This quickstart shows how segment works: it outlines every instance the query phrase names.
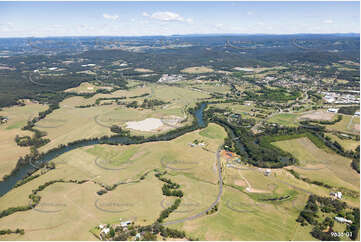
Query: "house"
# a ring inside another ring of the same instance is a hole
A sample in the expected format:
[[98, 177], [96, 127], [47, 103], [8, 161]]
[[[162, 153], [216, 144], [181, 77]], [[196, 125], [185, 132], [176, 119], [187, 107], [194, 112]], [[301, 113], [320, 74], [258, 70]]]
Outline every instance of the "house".
[[8, 118], [6, 117], [0, 116], [0, 123], [3, 124], [7, 123], [8, 122]]
[[340, 192], [331, 192], [330, 195], [337, 199], [342, 199], [342, 193]]
[[341, 217], [336, 217], [334, 218], [337, 222], [341, 223], [345, 223], [352, 224], [352, 221]]
[[326, 111], [328, 112], [337, 113], [339, 109], [334, 108], [330, 108]]
[[101, 234], [107, 235], [110, 231], [110, 228], [104, 228], [101, 230]]
[[271, 173], [271, 169], [266, 169], [264, 172], [265, 177], [266, 176], [269, 176]]
[[126, 222], [121, 222], [121, 224], [120, 224], [123, 228], [126, 227], [132, 223], [131, 221], [124, 221]]
[[107, 226], [105, 224], [101, 224], [97, 226], [99, 227], [98, 228], [102, 230], [103, 229]]

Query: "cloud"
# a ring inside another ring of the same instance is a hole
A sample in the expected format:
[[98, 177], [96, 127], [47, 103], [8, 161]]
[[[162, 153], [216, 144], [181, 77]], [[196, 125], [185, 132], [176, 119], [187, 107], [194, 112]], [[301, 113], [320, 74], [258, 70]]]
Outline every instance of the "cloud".
[[11, 22], [9, 22], [2, 24], [0, 22], [0, 31], [6, 32], [11, 31], [14, 29], [15, 25]]
[[323, 23], [328, 24], [333, 24], [334, 23], [332, 19], [326, 19], [328, 20], [324, 20]]
[[252, 11], [248, 11], [247, 14], [248, 15], [253, 15], [253, 12]]
[[193, 23], [193, 20], [191, 18], [187, 18], [185, 21], [188, 23]]
[[173, 21], [178, 22], [184, 22], [191, 23], [194, 21], [190, 18], [188, 18], [186, 19], [177, 13], [166, 11], [164, 12], [155, 12], [152, 14], [151, 15], [145, 12], [144, 12], [141, 14], [145, 17], [149, 17], [156, 20], [167, 22]]
[[106, 19], [112, 20], [116, 20], [120, 17], [118, 15], [114, 15], [106, 14], [107, 13], [103, 14], [103, 17]]

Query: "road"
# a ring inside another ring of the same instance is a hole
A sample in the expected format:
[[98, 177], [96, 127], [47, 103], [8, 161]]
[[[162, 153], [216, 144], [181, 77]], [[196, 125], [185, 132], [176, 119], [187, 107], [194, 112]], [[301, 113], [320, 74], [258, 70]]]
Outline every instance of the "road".
[[34, 84], [36, 85], [43, 86], [49, 86], [49, 85], [37, 82], [33, 80], [31, 74], [29, 74], [29, 76], [28, 80]]
[[352, 123], [355, 116], [353, 115], [348, 124], [346, 128], [348, 130], [350, 130], [350, 127]]
[[219, 187], [219, 191], [216, 199], [206, 210], [199, 212], [199, 213], [192, 216], [176, 220], [165, 222], [161, 225], [169, 225], [174, 224], [181, 223], [192, 220], [196, 219], [207, 214], [207, 212], [211, 210], [220, 200], [223, 192], [223, 186], [222, 171], [221, 167], [220, 156], [221, 146], [219, 146], [217, 152], [216, 151], [217, 167], [218, 173]]

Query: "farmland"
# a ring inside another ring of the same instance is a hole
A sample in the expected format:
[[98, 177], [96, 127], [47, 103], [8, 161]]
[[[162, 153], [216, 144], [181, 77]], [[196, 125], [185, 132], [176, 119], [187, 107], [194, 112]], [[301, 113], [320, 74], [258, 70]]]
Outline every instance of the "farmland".
[[[344, 233], [352, 231], [355, 236], [341, 240], [359, 240], [360, 177], [359, 170], [359, 117], [357, 113], [359, 98], [359, 36], [323, 35], [279, 35], [281, 36], [246, 35], [172, 36], [75, 38], [32, 38], [27, 42], [23, 39], [10, 40], [0, 39], [0, 182], [0, 240], [34, 240], [107, 241], [166, 240], [289, 241], [322, 240], [332, 237], [333, 232]], [[173, 24], [187, 24], [192, 21], [179, 15]], [[160, 16], [144, 13], [142, 17], [156, 20]], [[115, 21], [119, 17], [104, 15], [104, 19]], [[337, 222], [335, 216], [349, 220], [344, 223]]]
[[5, 108], [0, 111], [0, 116], [4, 116], [8, 118], [7, 124], [0, 124], [0, 137], [2, 137], [0, 141], [0, 153], [2, 154], [0, 160], [0, 181], [4, 175], [8, 175], [15, 167], [16, 164], [19, 157], [23, 156], [29, 152], [29, 147], [20, 147], [16, 144], [15, 139], [16, 135], [31, 135], [31, 132], [24, 131], [20, 129], [27, 123], [27, 121], [32, 119], [37, 112], [44, 111], [47, 107], [44, 105], [33, 103], [28, 100], [25, 100], [25, 106], [16, 106], [9, 108]]
[[[142, 224], [155, 219], [162, 209], [162, 200], [166, 207], [169, 201], [161, 196], [160, 183], [154, 176], [152, 172], [139, 182], [132, 182], [144, 174], [158, 168], [164, 169], [168, 167], [171, 176], [183, 187], [186, 194], [185, 200], [196, 201], [197, 206], [193, 212], [202, 210], [212, 198], [216, 196], [216, 187], [207, 183], [216, 184], [216, 176], [212, 167], [215, 161], [214, 153], [204, 150], [199, 147], [192, 147], [188, 144], [197, 139], [202, 139], [207, 145], [207, 149], [214, 151], [226, 135], [220, 126], [212, 125], [204, 130], [206, 133], [216, 132], [218, 138], [207, 138], [200, 135], [198, 131], [186, 135], [169, 142], [159, 142], [130, 146], [119, 146], [98, 145], [93, 147], [78, 149], [58, 157], [54, 162], [57, 168], [39, 177], [40, 178], [16, 188], [1, 198], [1, 209], [11, 206], [28, 204], [28, 194], [35, 187], [47, 181], [58, 179], [91, 179], [85, 184], [56, 184], [40, 193], [42, 199], [39, 208], [52, 209], [51, 204], [57, 203], [62, 209], [56, 216], [56, 220], [47, 214], [34, 210], [20, 214], [14, 214], [1, 221], [1, 228], [21, 217], [24, 224], [15, 226], [26, 227], [26, 236], [18, 239], [41, 238], [41, 225], [36, 223], [28, 224], [34, 217], [43, 222], [49, 220], [47, 229], [55, 231], [50, 233], [48, 239], [58, 238], [60, 231], [56, 228], [60, 227], [72, 230], [81, 229], [83, 233], [74, 233], [65, 238], [70, 240], [85, 239], [92, 239], [92, 235], [87, 232], [90, 228], [100, 223], [112, 223], [118, 221], [119, 217], [128, 218], [138, 217], [136, 222]], [[124, 204], [129, 202], [131, 207], [124, 212], [107, 213], [93, 207], [98, 198], [106, 205], [114, 201], [119, 202], [119, 197]], [[120, 185], [113, 191], [99, 197], [96, 193], [101, 188], [98, 184], [105, 184], [112, 185], [121, 182], [131, 182], [128, 184]], [[182, 162], [179, 164], [171, 162], [178, 159], [189, 167], [182, 171]], [[70, 222], [77, 217], [84, 217], [75, 224]], [[194, 183], [193, 177], [207, 182]], [[10, 202], [15, 195], [17, 199], [17, 204]], [[197, 151], [197, 158], [195, 163], [194, 151]], [[80, 205], [82, 209], [75, 212]], [[170, 219], [178, 219], [177, 215]], [[177, 168], [181, 168], [178, 172]]]

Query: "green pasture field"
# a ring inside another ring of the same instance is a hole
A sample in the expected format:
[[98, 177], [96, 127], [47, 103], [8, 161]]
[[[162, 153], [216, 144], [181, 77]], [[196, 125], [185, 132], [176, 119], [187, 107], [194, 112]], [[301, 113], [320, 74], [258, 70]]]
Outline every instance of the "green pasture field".
[[[211, 201], [215, 199], [218, 191], [217, 180], [217, 173], [215, 169], [216, 158], [215, 153], [217, 148], [223, 141], [226, 134], [222, 127], [212, 124], [203, 130], [211, 129], [218, 134], [223, 130], [223, 136], [215, 139], [204, 137], [196, 131], [187, 134], [168, 142], [155, 142], [138, 145], [115, 145], [96, 145], [77, 149], [66, 153], [58, 157], [54, 161], [56, 168], [25, 184], [15, 188], [0, 198], [0, 211], [12, 207], [27, 205], [30, 201], [28, 196], [34, 189], [48, 181], [59, 179], [69, 180], [74, 179], [79, 180], [90, 179], [90, 181], [83, 184], [70, 184], [58, 183], [51, 185], [39, 193], [41, 200], [40, 207], [45, 207], [57, 203], [65, 203], [61, 212], [54, 214], [42, 213], [33, 209], [23, 212], [19, 212], [0, 219], [0, 229], [8, 228], [12, 229], [21, 228], [25, 229], [25, 235], [16, 238], [20, 240], [39, 239], [94, 240], [89, 230], [100, 223], [118, 223], [120, 218], [126, 219], [136, 217], [136, 224], [148, 224], [154, 221], [163, 209], [161, 203], [166, 197], [162, 195], [161, 188], [163, 183], [154, 176], [153, 170], [157, 168], [168, 171], [170, 179], [180, 184], [185, 194], [185, 202], [181, 208], [186, 210], [189, 203], [196, 202], [199, 206], [190, 212], [195, 213], [209, 206]], [[98, 198], [104, 199], [104, 205], [118, 203], [131, 207], [125, 211], [114, 213], [109, 213], [97, 209], [93, 206]], [[177, 171], [173, 168], [184, 168], [184, 166], [169, 162], [171, 168], [162, 166], [162, 160], [165, 156], [190, 164], [190, 169]], [[95, 193], [101, 189], [102, 184], [107, 185], [120, 184], [113, 190], [101, 196]], [[200, 147], [192, 147], [188, 144], [196, 139], [203, 140], [207, 145], [208, 152]], [[168, 219], [177, 219], [186, 215], [179, 213]], [[104, 161], [99, 167], [96, 162], [97, 157]], [[135, 182], [148, 171], [149, 172], [141, 181]], [[80, 231], [64, 234], [64, 229], [68, 231]], [[44, 237], [40, 231], [44, 232], [45, 230], [49, 233]], [[123, 169], [107, 170], [102, 167]], [[172, 201], [166, 201], [166, 205]], [[194, 177], [203, 181], [195, 180]]]
[[210, 97], [208, 94], [202, 93], [198, 91], [192, 90], [188, 88], [183, 88], [175, 86], [163, 85], [155, 84], [151, 84], [152, 92], [152, 97], [156, 98], [161, 100], [179, 104], [184, 105], [195, 103], [201, 99]]
[[[35, 127], [48, 133], [47, 137], [51, 139], [50, 143], [40, 149], [44, 151], [65, 143], [85, 138], [98, 137], [112, 134], [109, 128], [112, 125], [119, 125], [126, 129], [126, 122], [131, 121], [139, 121], [148, 118], [162, 118], [170, 116], [176, 116], [181, 118], [185, 118], [185, 109], [187, 105], [192, 106], [201, 98], [208, 97], [208, 95], [182, 88], [155, 84], [151, 84], [144, 87], [138, 87], [128, 90], [119, 90], [111, 94], [98, 94], [93, 97], [88, 99], [81, 97], [73, 97], [66, 99], [60, 103], [60, 109], [55, 110], [44, 119], [38, 122]], [[127, 101], [142, 100], [147, 97], [135, 99], [130, 99], [129, 97], [145, 94], [143, 93], [152, 93], [151, 97], [171, 102], [169, 104], [157, 107], [153, 110], [149, 109], [140, 109], [128, 108], [114, 104], [112, 105], [98, 106], [86, 108], [76, 108], [76, 106], [93, 104], [97, 98], [107, 97], [106, 98], [127, 96]], [[132, 133], [138, 135], [152, 135], [156, 132], [144, 132], [135, 130], [131, 130]], [[190, 118], [187, 122], [179, 125], [189, 124], [192, 120]], [[166, 130], [162, 129], [161, 133]], [[172, 127], [166, 128], [171, 129]]]
[[0, 116], [4, 116], [8, 118], [8, 122], [4, 124], [0, 124], [0, 180], [2, 180], [3, 176], [8, 174], [14, 169], [19, 158], [29, 153], [30, 151], [29, 147], [21, 147], [16, 144], [15, 139], [16, 135], [23, 136], [27, 135], [32, 136], [32, 132], [20, 130], [25, 126], [27, 121], [37, 116], [37, 113], [43, 111], [47, 109], [47, 105], [45, 105], [34, 103], [28, 100], [24, 100], [26, 106], [15, 106], [3, 108], [0, 112]]
[[271, 123], [277, 123], [284, 126], [293, 127], [297, 127], [299, 123], [298, 120], [299, 115], [298, 114], [290, 113], [281, 113], [273, 116], [269, 119], [267, 121]]
[[[196, 220], [188, 221], [183, 224], [177, 225], [173, 225], [170, 227], [180, 228], [184, 230], [193, 237], [202, 240], [291, 240], [295, 234], [296, 220], [298, 213], [298, 209], [293, 207], [291, 202], [286, 203], [276, 206], [273, 204], [256, 202], [245, 194], [234, 188], [225, 187], [224, 192], [219, 207], [218, 212], [213, 214], [204, 216]], [[304, 199], [301, 199], [295, 202], [302, 204]], [[238, 212], [231, 209], [239, 210], [244, 212]], [[304, 234], [304, 238], [311, 238]]]
[[335, 135], [331, 133], [327, 133], [326, 136], [330, 137], [332, 141], [336, 141], [346, 150], [353, 151], [360, 145], [360, 141], [359, 141], [352, 139], [342, 139]]
[[65, 90], [64, 92], [84, 93], [93, 93], [100, 89], [111, 89], [111, 87], [102, 86], [98, 86], [88, 82], [82, 82], [79, 86]]
[[293, 155], [300, 161], [300, 167], [295, 167], [295, 170], [302, 175], [316, 181], [320, 181], [333, 186], [338, 187], [342, 186], [343, 187], [359, 192], [360, 178], [358, 173], [350, 167], [351, 160], [332, 152], [327, 152], [318, 148], [307, 138], [301, 138], [297, 139], [293, 139], [271, 143]]
[[[149, 176], [140, 183], [124, 185], [117, 187], [116, 189], [101, 196], [97, 195], [95, 191], [99, 190], [99, 185], [90, 182], [82, 184], [68, 184], [58, 183], [48, 187], [39, 193], [42, 198], [38, 209], [50, 210], [59, 208], [61, 210], [50, 214], [33, 209], [20, 213], [16, 213], [0, 219], [0, 229], [7, 228], [15, 229], [18, 227], [25, 229], [25, 235], [16, 238], [20, 240], [56, 240], [60, 238], [66, 240], [93, 240], [95, 239], [89, 231], [92, 228], [100, 224], [115, 223], [120, 223], [120, 219], [126, 220], [130, 219], [140, 224], [149, 223], [155, 220], [163, 209], [160, 204], [162, 199], [161, 182], [153, 176]], [[64, 230], [69, 231], [64, 234]]]
[[361, 133], [360, 132], [360, 117], [356, 117], [349, 115], [342, 115], [343, 117], [341, 121], [336, 123], [332, 125], [325, 125], [325, 127], [329, 130], [334, 131], [338, 131], [346, 133], [357, 134]]

